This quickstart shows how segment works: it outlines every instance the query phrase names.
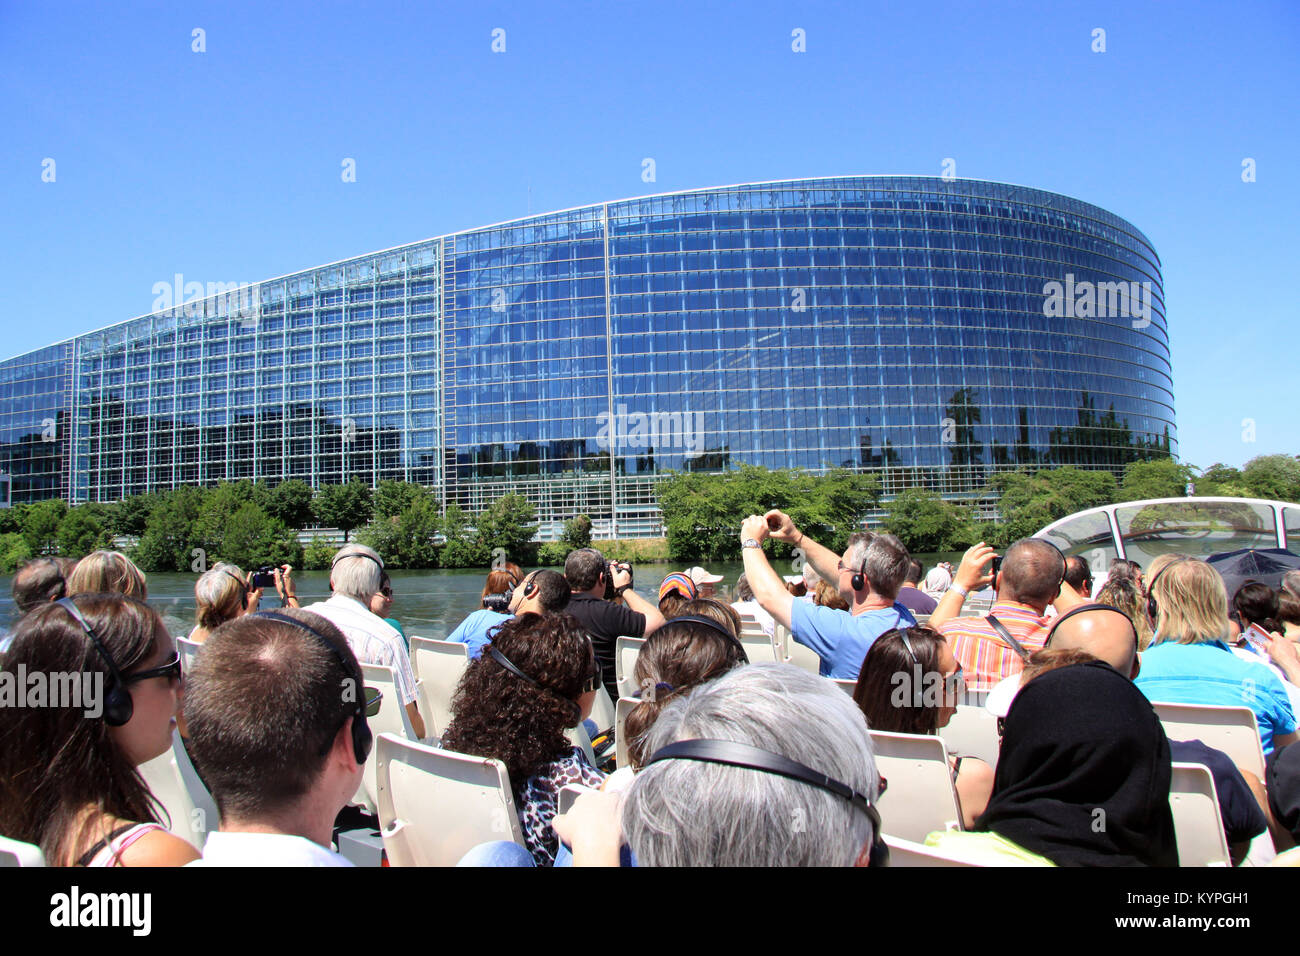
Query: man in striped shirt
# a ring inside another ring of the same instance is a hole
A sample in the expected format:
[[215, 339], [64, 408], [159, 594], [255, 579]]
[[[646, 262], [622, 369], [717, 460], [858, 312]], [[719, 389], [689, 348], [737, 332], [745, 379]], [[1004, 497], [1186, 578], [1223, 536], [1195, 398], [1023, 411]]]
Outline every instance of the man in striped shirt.
[[955, 618], [939, 626], [939, 631], [947, 640], [964, 673], [967, 692], [984, 694], [1000, 681], [1023, 671], [1023, 656], [1012, 644], [1018, 644], [1027, 654], [1041, 649], [1046, 641], [1049, 626], [1044, 611], [1058, 597], [1065, 572], [1065, 563], [1060, 551], [1050, 543], [1039, 539], [1021, 539], [1008, 548], [993, 582], [997, 597], [988, 615]]

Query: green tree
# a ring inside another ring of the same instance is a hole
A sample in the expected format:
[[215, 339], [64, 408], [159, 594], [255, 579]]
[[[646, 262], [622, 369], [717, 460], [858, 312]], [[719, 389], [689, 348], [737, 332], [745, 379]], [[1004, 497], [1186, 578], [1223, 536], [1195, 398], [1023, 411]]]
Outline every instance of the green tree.
[[0, 534], [21, 533], [28, 505], [22, 504], [16, 504], [11, 507], [0, 509]]
[[206, 550], [201, 546], [195, 527], [204, 498], [204, 493], [194, 486], [183, 486], [157, 497], [133, 557], [143, 571], [180, 571], [203, 570], [208, 566]]
[[314, 501], [313, 509], [318, 519], [323, 525], [341, 530], [347, 543], [351, 531], [369, 521], [373, 513], [372, 493], [369, 487], [359, 479], [354, 477], [346, 483], [322, 486]]
[[537, 527], [535, 521], [536, 512], [533, 504], [521, 495], [509, 493], [494, 501], [476, 517], [477, 539], [490, 553], [501, 547], [511, 559], [520, 560], [528, 549]]
[[392, 480], [382, 480], [376, 487], [373, 498], [373, 510], [375, 518], [389, 518], [399, 516], [409, 508], [418, 500], [431, 500], [431, 496], [427, 489], [418, 484]]
[[33, 504], [27, 509], [23, 518], [22, 533], [33, 555], [51, 554], [57, 552], [59, 543], [58, 536], [59, 526], [69, 510], [63, 499], [52, 499]]
[[249, 501], [242, 504], [231, 516], [223, 536], [221, 550], [216, 552], [220, 558], [247, 570], [266, 565], [301, 564], [302, 549], [292, 532], [281, 522], [272, 518], [256, 503]]
[[7, 532], [0, 535], [0, 573], [9, 574], [13, 573], [33, 556], [30, 548], [24, 536], [16, 532]]
[[310, 485], [299, 479], [290, 479], [277, 485], [267, 493], [264, 509], [268, 515], [292, 529], [303, 529], [313, 518], [312, 505], [314, 494]]
[[1273, 454], [1254, 458], [1247, 462], [1241, 472], [1241, 481], [1255, 497], [1290, 502], [1300, 502], [1300, 461], [1287, 455]]
[[561, 540], [568, 550], [575, 550], [590, 547], [592, 538], [592, 520], [585, 514], [581, 514], [567, 521], [564, 526]]
[[144, 534], [150, 514], [161, 497], [154, 493], [130, 496], [110, 507], [107, 522], [108, 530], [115, 535], [138, 537]]
[[1123, 500], [1131, 501], [1184, 496], [1187, 482], [1195, 479], [1194, 470], [1191, 466], [1178, 463], [1171, 458], [1133, 461], [1126, 466], [1119, 493]]
[[99, 516], [99, 509], [88, 505], [78, 505], [70, 510], [59, 525], [58, 534], [58, 547], [61, 555], [79, 558], [107, 545], [107, 533], [103, 522]]
[[478, 538], [477, 533], [469, 528], [470, 519], [468, 514], [456, 504], [448, 505], [440, 523], [446, 542], [439, 556], [441, 567], [454, 568], [486, 567], [491, 560], [490, 550]]
[[335, 546], [325, 539], [317, 537], [313, 539], [303, 551], [302, 566], [305, 570], [324, 570], [330, 568], [333, 557], [337, 550]]
[[963, 549], [975, 542], [970, 509], [944, 500], [937, 494], [929, 490], [913, 488], [905, 490], [886, 506], [885, 527], [897, 536], [910, 551], [923, 552], [943, 552]]
[[997, 529], [1000, 533], [998, 540], [988, 542], [1000, 547], [1018, 539], [1031, 536], [1051, 522], [1081, 510], [1111, 503], [1117, 500], [1118, 484], [1113, 474], [1107, 471], [1095, 471], [1066, 466], [1061, 468], [997, 473], [991, 481], [988, 489], [998, 494], [1002, 523]]

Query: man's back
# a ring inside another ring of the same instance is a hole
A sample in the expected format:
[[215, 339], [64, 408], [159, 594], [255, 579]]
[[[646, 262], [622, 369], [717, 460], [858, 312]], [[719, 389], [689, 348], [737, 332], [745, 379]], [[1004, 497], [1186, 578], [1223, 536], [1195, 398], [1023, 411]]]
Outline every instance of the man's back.
[[817, 653], [821, 659], [820, 675], [840, 679], [857, 679], [867, 651], [878, 636], [896, 628], [916, 626], [916, 622], [910, 611], [897, 602], [890, 607], [868, 610], [853, 616], [848, 612], [797, 601], [792, 602], [791, 617], [791, 635], [796, 641]]
[[640, 638], [644, 636], [646, 623], [643, 615], [624, 606], [581, 594], [574, 594], [564, 610], [577, 619], [591, 638], [595, 653], [602, 670], [603, 681], [613, 700], [618, 698], [614, 658], [617, 638], [621, 636]]
[[404, 707], [417, 699], [416, 685], [407, 650], [399, 632], [355, 599], [336, 593], [329, 599], [303, 608], [327, 619], [342, 632], [360, 662], [386, 666], [393, 669], [395, 682]]
[[915, 614], [932, 614], [937, 606], [937, 601], [932, 597], [914, 586], [904, 585], [898, 592], [897, 601]]
[[229, 832], [215, 831], [208, 834], [203, 850], [203, 858], [188, 865], [204, 867], [353, 867], [352, 863], [343, 856], [304, 837], [275, 833]]
[[490, 632], [493, 628], [513, 618], [511, 614], [497, 612], [486, 608], [482, 608], [473, 612], [446, 637], [446, 641], [463, 643], [469, 646], [468, 654], [471, 659], [479, 658], [484, 648], [491, 643]]
[[[987, 616], [971, 616], [952, 620], [939, 627], [940, 633], [947, 639], [955, 657], [962, 668], [967, 691], [986, 692], [1002, 680], [1020, 673], [1023, 669], [1023, 660], [999, 635]], [[1032, 607], [1012, 601], [996, 602], [990, 612], [1029, 653], [1038, 650], [1045, 645], [1048, 632], [1047, 619]]]

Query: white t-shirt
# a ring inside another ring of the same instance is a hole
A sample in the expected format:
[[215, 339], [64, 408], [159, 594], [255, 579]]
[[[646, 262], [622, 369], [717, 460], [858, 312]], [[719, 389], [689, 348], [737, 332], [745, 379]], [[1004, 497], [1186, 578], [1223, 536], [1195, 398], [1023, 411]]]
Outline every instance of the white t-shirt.
[[281, 834], [230, 832], [209, 832], [204, 845], [202, 859], [187, 864], [191, 866], [248, 867], [353, 867], [353, 863], [341, 855], [303, 837]]
[[396, 688], [404, 706], [417, 700], [416, 682], [407, 649], [399, 632], [355, 599], [336, 593], [327, 600], [304, 607], [303, 610], [318, 614], [332, 622], [342, 632], [360, 662], [387, 666], [393, 669]]
[[753, 617], [767, 636], [773, 636], [775, 624], [773, 617], [755, 600], [734, 602], [731, 606], [740, 614]]

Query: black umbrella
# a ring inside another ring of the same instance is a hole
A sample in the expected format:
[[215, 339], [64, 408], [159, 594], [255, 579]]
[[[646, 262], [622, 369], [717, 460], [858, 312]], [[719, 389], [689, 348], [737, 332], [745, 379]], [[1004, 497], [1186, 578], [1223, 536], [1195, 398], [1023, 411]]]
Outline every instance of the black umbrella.
[[1282, 578], [1287, 571], [1300, 570], [1300, 556], [1285, 549], [1267, 548], [1263, 549], [1244, 549], [1212, 555], [1206, 561], [1219, 572], [1224, 581], [1229, 602], [1240, 586], [1250, 580], [1259, 581], [1276, 590], [1280, 589]]

